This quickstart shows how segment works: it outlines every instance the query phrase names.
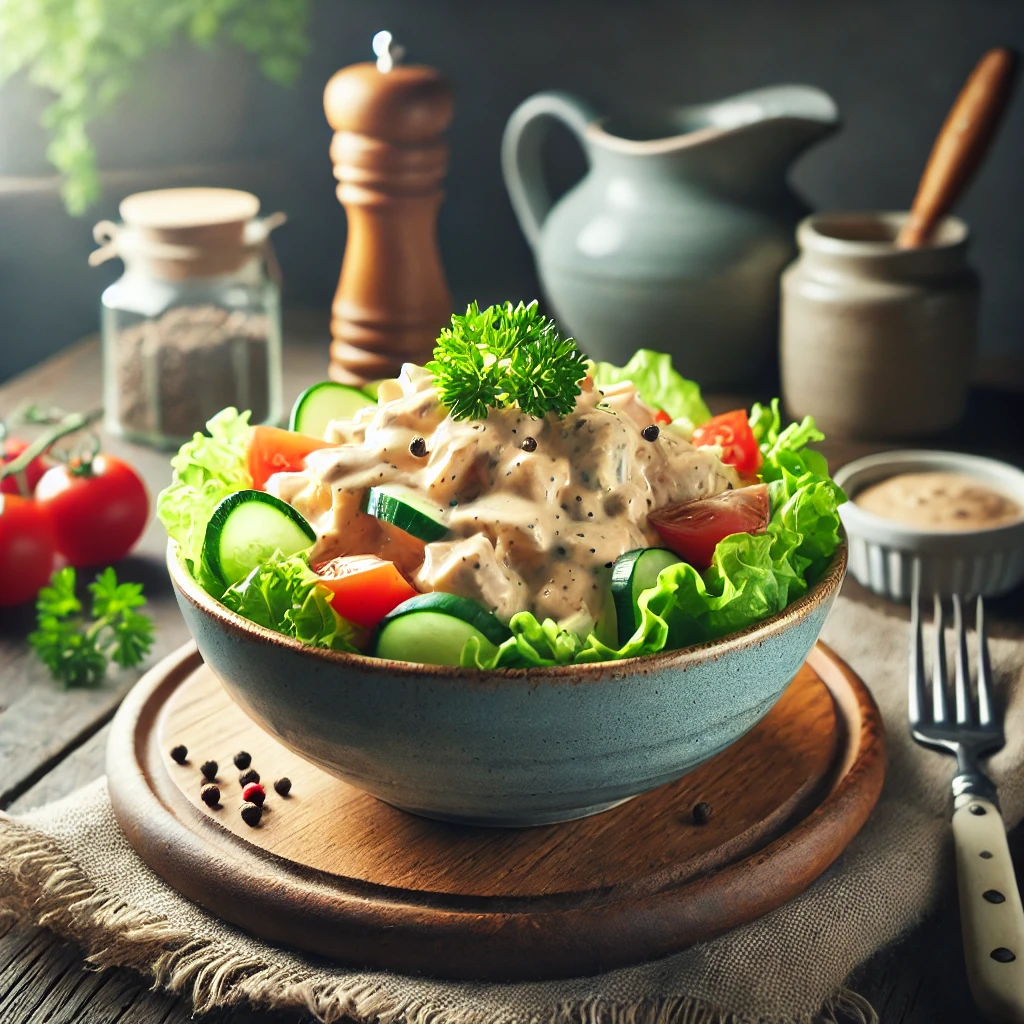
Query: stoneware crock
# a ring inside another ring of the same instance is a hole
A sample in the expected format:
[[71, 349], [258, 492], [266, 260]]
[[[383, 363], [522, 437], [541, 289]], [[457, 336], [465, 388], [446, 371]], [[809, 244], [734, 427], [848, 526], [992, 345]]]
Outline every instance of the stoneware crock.
[[299, 755], [353, 785], [397, 807], [428, 817], [476, 825], [527, 827], [587, 816], [680, 777], [742, 736], [771, 709], [814, 645], [846, 572], [846, 545], [836, 552], [823, 578], [804, 596], [782, 612], [745, 631], [705, 645], [624, 661], [543, 669], [482, 671], [404, 663], [311, 648], [235, 615], [203, 592], [181, 565], [172, 544], [167, 562], [181, 611], [203, 657], [239, 705], [267, 731]]
[[953, 426], [963, 415], [974, 355], [979, 301], [979, 282], [967, 259], [969, 233], [965, 222], [950, 216], [941, 221], [930, 244], [916, 249], [897, 249], [895, 239], [908, 216], [900, 212], [814, 214], [801, 222], [797, 234], [801, 255], [781, 276], [781, 374], [783, 399], [788, 413], [797, 419], [812, 411], [819, 427], [830, 437], [887, 439], [928, 435]]

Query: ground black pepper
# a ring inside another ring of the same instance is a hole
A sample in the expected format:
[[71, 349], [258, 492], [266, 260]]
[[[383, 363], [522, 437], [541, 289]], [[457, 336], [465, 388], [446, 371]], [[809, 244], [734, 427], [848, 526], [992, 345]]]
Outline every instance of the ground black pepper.
[[116, 420], [127, 435], [151, 441], [156, 437], [186, 440], [220, 409], [229, 406], [252, 411], [252, 423], [262, 423], [271, 415], [268, 354], [271, 325], [266, 315], [232, 311], [209, 304], [174, 307], [155, 319], [143, 321], [117, 331], [108, 342], [117, 382]]

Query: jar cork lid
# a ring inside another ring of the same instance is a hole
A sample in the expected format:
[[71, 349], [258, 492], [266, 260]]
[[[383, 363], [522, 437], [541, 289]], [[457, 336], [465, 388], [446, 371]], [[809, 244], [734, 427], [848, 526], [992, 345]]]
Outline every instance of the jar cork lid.
[[101, 248], [90, 255], [90, 265], [96, 265], [115, 256], [142, 261], [157, 276], [175, 279], [232, 272], [242, 266], [254, 253], [265, 250], [270, 232], [285, 220], [282, 214], [275, 214], [261, 221], [255, 219], [260, 209], [259, 199], [250, 193], [235, 189], [195, 187], [155, 190], [128, 195], [118, 206], [124, 224], [102, 221], [94, 227], [94, 235]]

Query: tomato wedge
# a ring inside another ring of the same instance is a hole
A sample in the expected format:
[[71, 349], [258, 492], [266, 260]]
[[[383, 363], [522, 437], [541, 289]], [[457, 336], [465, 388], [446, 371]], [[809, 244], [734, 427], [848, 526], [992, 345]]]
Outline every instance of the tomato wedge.
[[741, 408], [714, 417], [694, 430], [691, 443], [696, 447], [719, 445], [722, 449], [722, 462], [734, 466], [742, 474], [755, 474], [762, 462], [762, 456], [748, 421], [747, 412]]
[[257, 426], [253, 430], [247, 453], [247, 465], [255, 488], [263, 490], [269, 477], [278, 472], [297, 472], [303, 469], [306, 456], [313, 451], [332, 446], [328, 442], [292, 431], [266, 426]]
[[671, 424], [672, 418], [666, 411], [658, 409], [654, 418], [654, 423], [658, 425], [666, 425]]
[[715, 547], [724, 537], [738, 533], [762, 533], [766, 529], [770, 514], [768, 486], [762, 483], [738, 489], [725, 491], [713, 496], [667, 506], [649, 514], [649, 520], [662, 538], [668, 548], [698, 569], [704, 569], [711, 565]]
[[331, 604], [335, 611], [346, 620], [360, 626], [372, 628], [397, 606], [417, 593], [393, 563], [371, 555], [340, 556], [314, 568], [322, 583], [332, 591]]

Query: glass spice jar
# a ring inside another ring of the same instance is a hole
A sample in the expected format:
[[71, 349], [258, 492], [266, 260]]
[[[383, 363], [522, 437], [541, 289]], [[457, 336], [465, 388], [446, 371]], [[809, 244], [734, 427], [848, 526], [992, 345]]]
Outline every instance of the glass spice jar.
[[121, 224], [105, 221], [95, 225], [94, 236], [101, 247], [89, 256], [93, 266], [116, 256], [123, 260], [126, 272], [102, 294], [105, 426], [110, 432], [160, 448], [175, 448], [203, 428], [207, 420], [227, 405], [252, 412], [252, 423], [277, 423], [281, 416], [281, 329], [279, 275], [269, 240], [270, 232], [286, 219], [280, 213], [258, 220], [259, 200], [249, 193], [229, 189], [185, 188], [136, 193], [120, 203]]

